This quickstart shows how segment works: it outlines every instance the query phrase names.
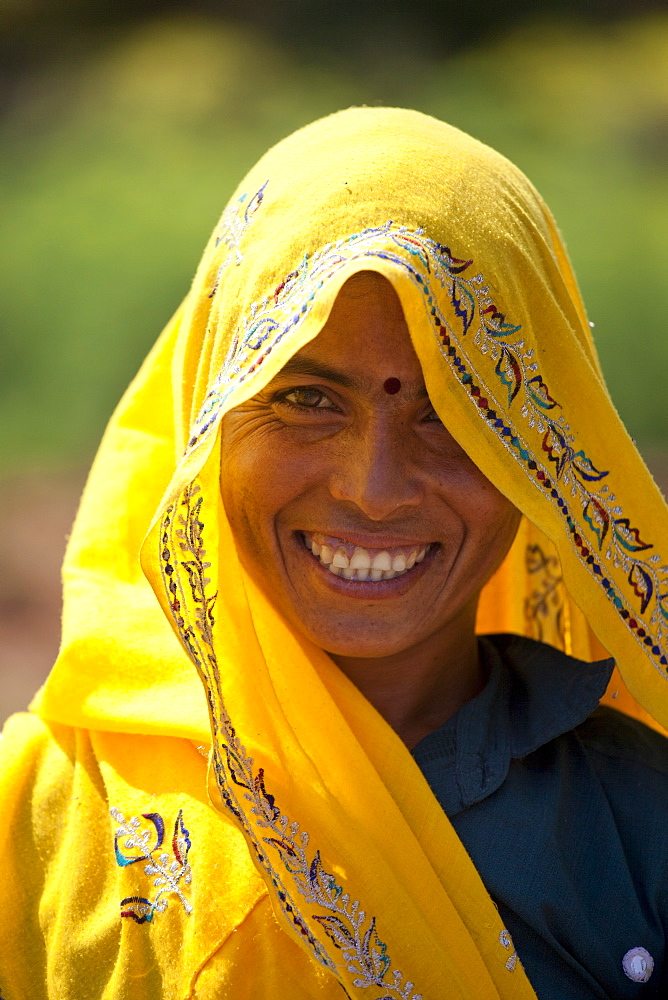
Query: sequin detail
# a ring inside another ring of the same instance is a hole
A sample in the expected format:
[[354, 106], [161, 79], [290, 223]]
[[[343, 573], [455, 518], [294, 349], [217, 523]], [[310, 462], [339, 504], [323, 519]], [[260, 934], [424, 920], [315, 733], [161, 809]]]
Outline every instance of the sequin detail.
[[[164, 843], [165, 827], [163, 818], [157, 813], [148, 813], [133, 817], [126, 821], [124, 815], [114, 807], [109, 812], [119, 825], [114, 835], [114, 848], [117, 864], [122, 868], [144, 861], [148, 862], [143, 869], [146, 876], [153, 877], [153, 887], [158, 890], [152, 900], [143, 896], [129, 896], [121, 900], [121, 917], [131, 919], [140, 924], [152, 922], [155, 914], [165, 912], [170, 896], [177, 896], [187, 914], [192, 913], [192, 906], [184, 895], [181, 885], [191, 885], [192, 874], [188, 859], [191, 846], [190, 834], [184, 824], [182, 811], [180, 810], [174, 825], [171, 847], [172, 854], [160, 850]], [[141, 819], [148, 821], [142, 825]]]

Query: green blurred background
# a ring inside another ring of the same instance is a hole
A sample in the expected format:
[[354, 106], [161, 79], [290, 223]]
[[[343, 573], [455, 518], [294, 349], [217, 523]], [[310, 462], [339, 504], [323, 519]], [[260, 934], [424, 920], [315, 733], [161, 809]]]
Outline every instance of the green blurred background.
[[[24, 678], [47, 668], [57, 642], [57, 565], [84, 471], [111, 410], [144, 354], [186, 291], [201, 250], [226, 200], [243, 173], [267, 146], [313, 118], [355, 103], [411, 106], [446, 119], [499, 149], [529, 174], [556, 214], [578, 274], [612, 397], [661, 481], [668, 451], [666, 404], [668, 281], [668, 8], [650, 0], [490, 0], [473, 5], [456, 0], [194, 0], [188, 3], [133, 0], [0, 0], [0, 134], [3, 150], [0, 225], [4, 262], [0, 275], [2, 365], [0, 369], [0, 505], [5, 515], [0, 543], [0, 639], [10, 651], [10, 667]], [[0, 696], [0, 717], [25, 699], [22, 687], [18, 695]], [[18, 636], [28, 630], [34, 649]]]

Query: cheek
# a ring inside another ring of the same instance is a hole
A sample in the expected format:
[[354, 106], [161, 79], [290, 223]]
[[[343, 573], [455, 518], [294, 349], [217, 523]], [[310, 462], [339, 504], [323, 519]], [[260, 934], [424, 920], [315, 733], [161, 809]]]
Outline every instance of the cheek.
[[273, 428], [260, 426], [242, 427], [231, 421], [227, 427], [223, 427], [220, 488], [224, 506], [238, 543], [249, 553], [274, 545], [275, 526], [283, 511], [299, 498], [310, 491], [319, 480], [318, 470], [308, 449], [300, 448], [289, 440], [289, 435], [275, 432]]
[[471, 505], [468, 521], [469, 528], [478, 545], [483, 547], [483, 558], [488, 577], [498, 568], [513, 542], [521, 519], [521, 513], [487, 480], [483, 476], [478, 485], [475, 503]]
[[457, 512], [469, 538], [479, 550], [484, 564], [499, 563], [512, 543], [519, 525], [521, 514], [496, 488], [467, 457], [460, 454], [460, 461], [450, 463], [439, 484], [440, 493]]

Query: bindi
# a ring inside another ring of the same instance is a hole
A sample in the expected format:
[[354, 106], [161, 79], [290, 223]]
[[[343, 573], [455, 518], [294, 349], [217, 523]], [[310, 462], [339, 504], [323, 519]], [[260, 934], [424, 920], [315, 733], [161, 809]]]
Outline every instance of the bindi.
[[401, 383], [399, 379], [395, 377], [389, 377], [384, 383], [384, 388], [387, 393], [391, 395], [395, 394], [399, 391], [401, 387]]

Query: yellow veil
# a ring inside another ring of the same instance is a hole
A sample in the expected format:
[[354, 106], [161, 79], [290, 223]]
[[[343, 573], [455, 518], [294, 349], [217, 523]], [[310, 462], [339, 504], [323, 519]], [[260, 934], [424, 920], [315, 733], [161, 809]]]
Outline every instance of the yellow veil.
[[[435, 410], [482, 471], [525, 514], [517, 541], [480, 601], [479, 631], [514, 631], [537, 637], [587, 660], [608, 649], [633, 695], [660, 724], [668, 723], [668, 511], [606, 393], [578, 289], [551, 214], [527, 179], [503, 157], [455, 129], [413, 111], [361, 108], [342, 112], [305, 127], [270, 150], [242, 181], [211, 237], [189, 294], [152, 351], [112, 419], [90, 476], [66, 557], [63, 643], [59, 659], [35, 706], [44, 719], [93, 730], [183, 737], [212, 745], [209, 794], [215, 806], [235, 819], [268, 886], [281, 927], [353, 997], [381, 1000], [534, 996], [500, 918], [467, 854], [403, 744], [327, 656], [293, 631], [264, 598], [241, 567], [219, 494], [219, 430], [222, 414], [259, 391], [297, 350], [318, 334], [343, 283], [356, 271], [374, 269], [389, 278], [400, 298]], [[235, 886], [217, 888], [226, 907]]]

